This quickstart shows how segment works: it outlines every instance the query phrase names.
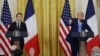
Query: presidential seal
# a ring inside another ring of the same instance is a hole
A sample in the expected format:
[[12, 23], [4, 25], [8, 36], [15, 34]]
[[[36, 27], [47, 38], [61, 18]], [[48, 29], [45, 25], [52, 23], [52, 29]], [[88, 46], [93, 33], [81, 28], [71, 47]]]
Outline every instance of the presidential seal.
[[80, 32], [80, 34], [81, 37], [86, 37], [87, 35], [88, 34], [84, 31]]
[[19, 37], [20, 35], [20, 31], [19, 30], [15, 30], [14, 32], [13, 30], [13, 36], [15, 37]]

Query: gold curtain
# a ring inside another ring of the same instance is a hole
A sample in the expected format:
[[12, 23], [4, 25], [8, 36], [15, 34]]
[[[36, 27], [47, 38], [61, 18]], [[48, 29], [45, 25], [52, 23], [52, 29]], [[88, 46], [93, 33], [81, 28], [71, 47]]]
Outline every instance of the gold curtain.
[[[58, 40], [58, 36], [59, 24], [59, 20], [61, 16], [62, 11], [64, 3], [64, 0], [33, 0], [35, 11], [35, 12], [37, 19], [37, 24], [38, 28], [39, 38], [40, 52], [40, 56], [64, 56], [64, 54], [60, 47]], [[27, 0], [17, 0], [17, 4], [18, 8], [17, 6], [18, 10], [17, 8], [18, 12], [24, 13], [22, 14], [24, 15], [27, 2]], [[75, 17], [75, 1], [73, 0], [69, 0], [71, 5], [71, 12], [73, 17]]]

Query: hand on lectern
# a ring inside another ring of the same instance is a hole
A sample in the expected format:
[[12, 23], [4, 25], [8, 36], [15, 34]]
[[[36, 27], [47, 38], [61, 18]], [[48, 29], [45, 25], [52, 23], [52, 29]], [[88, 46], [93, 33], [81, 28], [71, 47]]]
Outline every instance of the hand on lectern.
[[16, 45], [12, 45], [11, 47], [11, 51], [15, 51], [17, 48], [17, 46]]
[[69, 23], [70, 24], [72, 24], [72, 20], [70, 18]]

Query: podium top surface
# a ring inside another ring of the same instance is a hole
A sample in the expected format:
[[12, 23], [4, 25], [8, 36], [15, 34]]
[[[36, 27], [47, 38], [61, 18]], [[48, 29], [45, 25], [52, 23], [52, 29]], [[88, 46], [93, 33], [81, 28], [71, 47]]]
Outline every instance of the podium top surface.
[[72, 32], [71, 35], [73, 37], [77, 37], [75, 38], [80, 37], [89, 37], [87, 38], [92, 37], [94, 36], [94, 33], [92, 32]]
[[12, 37], [10, 38], [14, 41], [18, 41], [22, 39], [23, 38], [28, 36], [28, 33], [25, 31], [13, 32], [15, 31], [10, 31], [6, 32], [6, 37]]

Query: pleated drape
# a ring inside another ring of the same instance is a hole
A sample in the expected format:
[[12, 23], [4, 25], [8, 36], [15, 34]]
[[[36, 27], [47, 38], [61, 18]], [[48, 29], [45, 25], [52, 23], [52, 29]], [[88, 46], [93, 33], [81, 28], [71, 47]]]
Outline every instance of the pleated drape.
[[[59, 20], [61, 16], [62, 11], [64, 3], [64, 0], [33, 0], [35, 12], [37, 20], [37, 24], [38, 28], [39, 38], [40, 52], [40, 56], [64, 56], [64, 54], [60, 47], [58, 37], [59, 24]], [[18, 8], [17, 6], [18, 12], [24, 13], [23, 14], [24, 16], [26, 6], [27, 0], [18, 0], [17, 3]], [[74, 5], [75, 1], [74, 0], [70, 0], [72, 12], [71, 10], [72, 14], [72, 16], [75, 17], [75, 14], [74, 16], [75, 12], [75, 3]]]

